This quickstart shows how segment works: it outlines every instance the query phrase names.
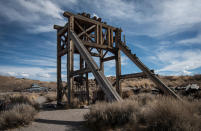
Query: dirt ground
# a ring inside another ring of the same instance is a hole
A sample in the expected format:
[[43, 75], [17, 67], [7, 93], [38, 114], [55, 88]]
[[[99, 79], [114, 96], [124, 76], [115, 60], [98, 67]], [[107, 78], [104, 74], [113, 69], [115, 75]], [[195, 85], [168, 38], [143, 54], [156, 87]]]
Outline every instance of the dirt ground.
[[84, 118], [83, 120], [83, 115], [87, 113], [88, 111], [88, 109], [67, 109], [65, 110], [54, 110], [44, 111], [40, 111], [36, 117], [36, 119], [29, 125], [25, 127], [22, 127], [10, 130], [8, 131], [88, 131], [88, 129], [87, 128], [83, 126]]

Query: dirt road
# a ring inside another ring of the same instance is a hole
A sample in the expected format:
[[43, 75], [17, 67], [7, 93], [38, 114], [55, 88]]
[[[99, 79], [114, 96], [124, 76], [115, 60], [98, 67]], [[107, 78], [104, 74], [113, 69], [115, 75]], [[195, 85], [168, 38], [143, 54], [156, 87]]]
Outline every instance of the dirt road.
[[58, 110], [44, 111], [40, 111], [36, 117], [36, 119], [31, 124], [26, 127], [16, 128], [18, 129], [14, 129], [11, 131], [73, 131], [89, 131], [83, 125], [83, 120], [84, 122], [83, 115], [86, 114], [88, 111], [88, 109], [68, 109], [66, 110]]

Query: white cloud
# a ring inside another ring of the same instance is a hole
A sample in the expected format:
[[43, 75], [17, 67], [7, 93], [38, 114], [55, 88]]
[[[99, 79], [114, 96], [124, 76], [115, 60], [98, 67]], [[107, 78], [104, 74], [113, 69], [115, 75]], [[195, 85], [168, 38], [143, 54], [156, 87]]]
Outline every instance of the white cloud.
[[30, 32], [36, 33], [47, 32], [53, 31], [53, 24], [64, 24], [65, 22], [64, 18], [62, 15], [64, 11], [58, 6], [56, 1], [48, 0], [21, 0], [13, 1], [9, 0], [7, 1], [9, 2], [0, 4], [0, 15], [3, 16], [12, 22], [18, 22], [22, 23], [25, 28]]
[[160, 73], [168, 72], [177, 73], [181, 75], [182, 74], [191, 74], [193, 70], [198, 68], [201, 67], [201, 50], [197, 49], [199, 50], [189, 50], [177, 51], [173, 50], [171, 51], [164, 51], [164, 50], [158, 53], [156, 57], [155, 61], [157, 61], [161, 63], [165, 66], [158, 70], [156, 71]]
[[39, 74], [39, 76], [46, 78], [50, 78], [52, 76], [50, 74], [46, 73], [44, 74]]
[[39, 25], [35, 27], [34, 28], [29, 30], [29, 32], [37, 33], [50, 32], [54, 31], [54, 30], [52, 25]]
[[22, 72], [20, 75], [23, 77], [27, 77], [27, 79], [30, 75], [28, 73]]
[[32, 13], [41, 13], [45, 15], [50, 16], [54, 18], [63, 19], [61, 15], [62, 12], [63, 14], [63, 10], [59, 8], [56, 4], [48, 0], [37, 0], [31, 1], [23, 0], [19, 0], [19, 4], [23, 7], [25, 8]]
[[201, 44], [201, 34], [197, 35], [196, 37], [182, 40], [178, 41], [178, 44], [187, 45], [197, 44]]
[[93, 5], [96, 10], [96, 12], [98, 15], [108, 19], [116, 23], [118, 18], [119, 23], [125, 23], [119, 26], [127, 27], [127, 29], [132, 30], [133, 28], [133, 32], [127, 31], [133, 34], [145, 34], [151, 36], [160, 36], [168, 33], [170, 34], [184, 30], [192, 27], [193, 25], [201, 22], [201, 1], [199, 0], [172, 0], [164, 1], [160, 0], [144, 1], [130, 1], [116, 0], [112, 0], [106, 1], [108, 0], [101, 1], [95, 0]]
[[0, 66], [0, 74], [3, 75], [13, 76], [22, 78], [23, 77], [33, 79], [49, 81], [52, 80], [50, 81], [54, 81], [56, 80], [56, 76], [52, 75], [49, 74], [51, 73], [55, 74], [56, 72], [56, 68], [45, 68], [33, 67], [23, 66], [25, 67], [11, 66]]

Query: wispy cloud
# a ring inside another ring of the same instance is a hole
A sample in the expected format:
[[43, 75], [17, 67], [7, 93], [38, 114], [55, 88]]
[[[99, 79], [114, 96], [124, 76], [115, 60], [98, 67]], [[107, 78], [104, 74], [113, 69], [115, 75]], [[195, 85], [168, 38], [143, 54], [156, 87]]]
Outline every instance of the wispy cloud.
[[173, 0], [163, 1], [159, 0], [145, 1], [140, 1], [136, 0], [132, 1], [114, 0], [106, 1], [108, 0], [100, 1], [96, 0], [92, 2], [91, 1], [88, 3], [94, 4], [93, 6], [99, 16], [102, 16], [116, 23], [118, 18], [119, 23], [125, 23], [120, 26], [134, 29], [133, 30], [133, 34], [143, 34], [151, 36], [160, 36], [169, 33], [178, 32], [189, 28], [193, 25], [201, 22], [201, 13], [200, 15], [201, 7], [201, 1], [199, 0], [191, 1], [193, 0]]
[[38, 67], [22, 66], [0, 66], [0, 74], [3, 75], [11, 76], [28, 78], [33, 79], [48, 80], [48, 81], [51, 80], [53, 81], [56, 80], [56, 76], [53, 75], [51, 75], [56, 73], [56, 69], [54, 68], [42, 68]]
[[187, 39], [181, 40], [177, 42], [178, 44], [187, 45], [197, 44], [201, 44], [201, 34], [198, 34], [196, 37]]
[[38, 33], [44, 32], [48, 32], [52, 31], [52, 25], [55, 23], [64, 23], [64, 19], [62, 15], [63, 11], [64, 12], [57, 4], [57, 3], [50, 0], [37, 0], [31, 1], [33, 0], [28, 1], [26, 0], [22, 0], [14, 1], [8, 0], [8, 2], [7, 3], [3, 2], [0, 2], [3, 4], [0, 4], [0, 16], [2, 16], [6, 18], [8, 20], [12, 22], [13, 21], [22, 23], [25, 28], [27, 28], [29, 32]]
[[196, 50], [179, 50], [181, 51], [175, 50], [169, 50], [161, 52], [159, 52], [155, 58], [155, 61], [158, 61], [158, 63], [162, 63], [164, 66], [160, 69], [156, 71], [163, 74], [167, 74], [167, 72], [172, 73], [176, 73], [181, 75], [182, 74], [191, 74], [193, 73], [192, 70], [196, 69], [200, 67], [201, 67], [201, 50], [199, 49]]

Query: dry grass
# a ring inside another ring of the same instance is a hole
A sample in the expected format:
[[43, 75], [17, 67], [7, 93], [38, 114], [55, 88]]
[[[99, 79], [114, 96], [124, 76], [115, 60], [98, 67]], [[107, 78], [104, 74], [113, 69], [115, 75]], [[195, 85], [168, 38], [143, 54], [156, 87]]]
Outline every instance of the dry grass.
[[195, 102], [189, 103], [190, 102], [182, 103], [177, 101], [177, 100], [169, 98], [163, 97], [165, 98], [162, 98], [154, 104], [151, 107], [145, 114], [146, 123], [148, 127], [149, 130], [161, 130], [188, 131], [196, 131], [201, 130], [201, 125], [200, 121], [201, 121], [200, 109], [201, 105], [199, 102]]
[[154, 130], [152, 131], [159, 130], [157, 131], [164, 130], [187, 131], [191, 130], [192, 131], [196, 131], [201, 130], [201, 105], [200, 101], [188, 102], [182, 103], [174, 99], [168, 97], [149, 95], [151, 94], [141, 94], [139, 95], [121, 102], [107, 103], [97, 103], [96, 105], [92, 106], [89, 113], [85, 115], [85, 120], [87, 121], [87, 125], [94, 130], [107, 130], [112, 129], [117, 130]]
[[0, 116], [1, 114], [0, 121], [0, 129], [2, 130], [10, 128], [19, 127], [17, 126], [25, 125], [31, 122], [33, 119], [37, 111], [38, 108], [39, 110], [39, 105], [33, 101], [28, 97], [24, 96], [19, 96], [20, 95], [16, 96], [7, 96], [3, 98], [1, 98], [0, 109]]
[[21, 125], [25, 125], [30, 123], [33, 120], [36, 113], [36, 110], [31, 105], [25, 104], [16, 104], [16, 105], [11, 108], [11, 109], [4, 111], [0, 112], [1, 117], [0, 118], [0, 129], [3, 130], [8, 128], [12, 128], [17, 127]]
[[52, 102], [57, 100], [57, 96], [56, 92], [47, 92], [49, 93], [40, 94], [46, 98], [46, 102]]

